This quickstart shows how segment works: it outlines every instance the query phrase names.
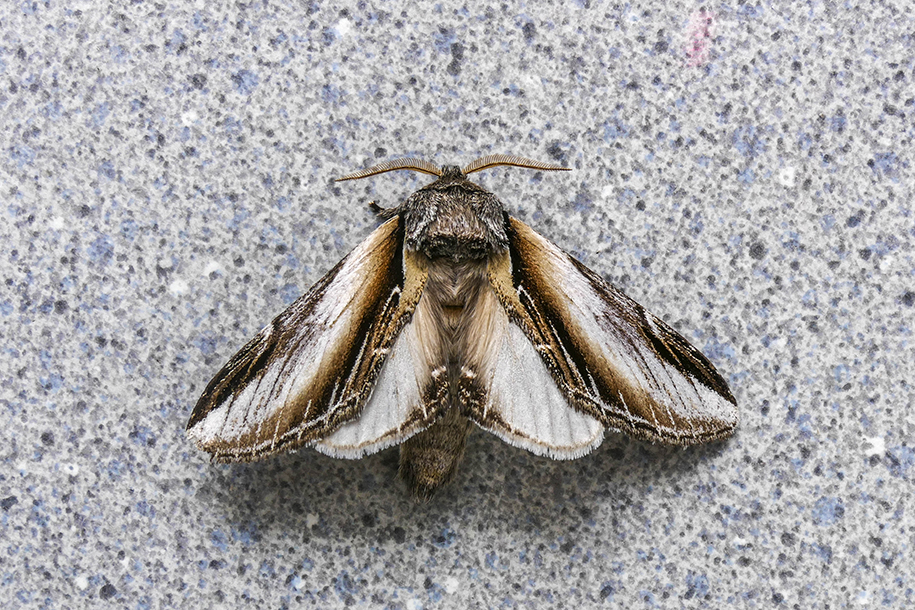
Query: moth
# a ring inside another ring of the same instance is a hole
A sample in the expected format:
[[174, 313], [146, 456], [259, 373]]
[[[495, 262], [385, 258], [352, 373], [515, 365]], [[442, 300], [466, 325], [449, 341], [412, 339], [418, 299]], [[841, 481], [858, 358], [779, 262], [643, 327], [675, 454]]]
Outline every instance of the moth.
[[538, 455], [565, 460], [586, 455], [602, 442], [606, 429], [644, 440], [683, 446], [729, 437], [738, 423], [738, 409], [726, 382], [706, 358], [675, 331], [567, 253], [506, 212], [497, 197], [466, 177], [497, 165], [557, 171], [566, 168], [508, 155], [489, 155], [461, 168], [402, 158], [344, 176], [341, 180], [359, 179], [395, 170], [414, 170], [436, 178], [394, 208], [373, 207], [384, 223], [234, 355], [204, 390], [187, 424], [187, 435], [218, 462], [247, 461], [306, 446], [338, 458], [357, 458], [400, 444], [399, 471], [417, 498], [427, 499], [454, 476], [472, 429], [477, 426]]

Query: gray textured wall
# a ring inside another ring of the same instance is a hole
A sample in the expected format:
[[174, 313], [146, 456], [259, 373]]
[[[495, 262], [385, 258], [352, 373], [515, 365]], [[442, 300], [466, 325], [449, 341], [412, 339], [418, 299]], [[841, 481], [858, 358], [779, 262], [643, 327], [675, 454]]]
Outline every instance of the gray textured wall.
[[[8, 608], [50, 608], [517, 607], [908, 607], [915, 604], [912, 553], [913, 413], [913, 152], [915, 22], [911, 2], [758, 2], [529, 3], [259, 2], [48, 2], [3, 2], [0, 17], [0, 596]], [[478, 176], [506, 207], [673, 325], [711, 358], [729, 381], [743, 413], [740, 429], [730, 441], [686, 450], [651, 446], [612, 434], [597, 451], [574, 462], [550, 462], [477, 432], [457, 481], [428, 505], [414, 505], [396, 476], [396, 450], [348, 463], [307, 451], [251, 465], [214, 466], [184, 438], [185, 420], [207, 381], [247, 339], [365, 237], [377, 223], [365, 204], [393, 205], [427, 180], [404, 172], [342, 185], [332, 179], [369, 163], [405, 155], [459, 165], [496, 151], [568, 164], [575, 171], [561, 175], [498, 169]]]

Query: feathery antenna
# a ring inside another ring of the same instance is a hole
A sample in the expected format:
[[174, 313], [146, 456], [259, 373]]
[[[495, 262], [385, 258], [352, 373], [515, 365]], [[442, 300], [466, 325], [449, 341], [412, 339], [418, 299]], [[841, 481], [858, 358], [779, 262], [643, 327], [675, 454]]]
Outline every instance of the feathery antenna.
[[399, 170], [409, 170], [438, 176], [442, 176], [442, 170], [431, 163], [420, 159], [408, 158], [401, 158], [378, 164], [371, 167], [348, 174], [335, 180], [342, 181], [359, 179], [387, 172]]
[[568, 171], [572, 168], [568, 168], [536, 161], [522, 157], [502, 154], [494, 154], [485, 156], [474, 161], [463, 168], [462, 172], [466, 175], [479, 171], [499, 166], [512, 166], [549, 171]]

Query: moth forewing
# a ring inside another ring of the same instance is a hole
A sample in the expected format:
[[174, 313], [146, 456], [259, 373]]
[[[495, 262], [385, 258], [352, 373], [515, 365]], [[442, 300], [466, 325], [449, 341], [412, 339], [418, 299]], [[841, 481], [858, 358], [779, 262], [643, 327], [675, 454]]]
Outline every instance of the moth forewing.
[[367, 400], [387, 354], [421, 294], [424, 277], [422, 268], [415, 267], [407, 280], [403, 260], [403, 226], [398, 217], [383, 224], [307, 292], [252, 339], [210, 382], [197, 404], [188, 424], [188, 436], [218, 460], [247, 460], [312, 443], [323, 438], [359, 414]]
[[542, 346], [539, 351], [558, 386], [572, 406], [598, 419], [605, 426], [647, 440], [678, 444], [700, 443], [728, 436], [738, 424], [737, 405], [726, 384], [710, 362], [675, 331], [590, 270], [516, 218], [510, 218], [508, 235], [513, 289], [508, 289], [504, 277], [495, 278], [494, 287], [503, 304], [531, 341]]

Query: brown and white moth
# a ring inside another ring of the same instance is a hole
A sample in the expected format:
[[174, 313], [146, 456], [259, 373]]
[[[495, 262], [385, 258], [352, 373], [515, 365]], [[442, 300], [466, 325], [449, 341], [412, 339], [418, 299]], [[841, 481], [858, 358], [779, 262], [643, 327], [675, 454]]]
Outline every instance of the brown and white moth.
[[207, 385], [187, 425], [188, 436], [218, 461], [245, 461], [307, 446], [334, 457], [357, 458], [400, 443], [400, 473], [418, 498], [428, 498], [455, 473], [474, 424], [538, 455], [564, 460], [583, 456], [600, 444], [607, 429], [645, 440], [685, 446], [729, 437], [739, 421], [736, 402], [723, 378], [703, 355], [667, 325], [521, 221], [508, 215], [495, 195], [467, 179], [467, 174], [503, 164], [546, 171], [567, 169], [514, 156], [494, 155], [481, 158], [462, 169], [413, 159], [399, 159], [347, 175], [345, 181], [405, 168], [438, 177], [392, 209], [375, 208], [384, 221], [371, 235], [243, 347]]

